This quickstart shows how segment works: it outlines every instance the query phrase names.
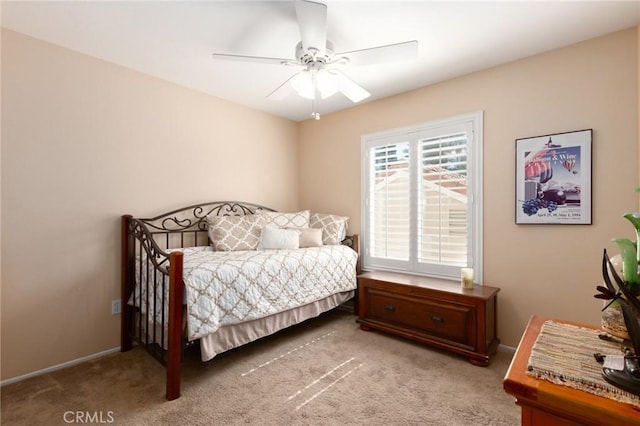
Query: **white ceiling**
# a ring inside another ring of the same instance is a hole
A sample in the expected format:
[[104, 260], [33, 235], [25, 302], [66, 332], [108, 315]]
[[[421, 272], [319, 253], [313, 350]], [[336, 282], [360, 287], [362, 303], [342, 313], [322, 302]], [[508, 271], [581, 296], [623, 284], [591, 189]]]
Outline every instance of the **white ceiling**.
[[[2, 1], [0, 14], [3, 27], [22, 33], [244, 105], [297, 121], [309, 118], [312, 102], [298, 98], [294, 93], [280, 102], [265, 97], [296, 71], [286, 66], [212, 60], [212, 52], [294, 59], [295, 45], [300, 39], [293, 2], [201, 1], [148, 1], [130, 2], [112, 1], [24, 1]], [[411, 40], [419, 40], [419, 59], [397, 63], [344, 68], [347, 74], [373, 95], [363, 102], [371, 101], [637, 25], [640, 19], [640, 1], [500, 1], [350, 1], [328, 0], [328, 39], [334, 43], [337, 53]], [[340, 93], [320, 102], [320, 112], [324, 114], [348, 108], [354, 105]]]

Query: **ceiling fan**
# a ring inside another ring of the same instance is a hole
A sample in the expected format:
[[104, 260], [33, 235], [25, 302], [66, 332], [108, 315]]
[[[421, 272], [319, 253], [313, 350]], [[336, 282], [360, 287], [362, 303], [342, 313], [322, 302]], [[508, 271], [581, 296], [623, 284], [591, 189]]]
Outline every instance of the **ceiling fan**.
[[355, 103], [369, 97], [369, 93], [339, 69], [347, 65], [367, 65], [416, 58], [418, 54], [418, 44], [416, 40], [346, 52], [336, 53], [332, 42], [327, 39], [327, 6], [321, 3], [305, 0], [295, 0], [296, 14], [302, 40], [296, 44], [295, 59], [276, 58], [213, 53], [215, 59], [282, 65], [296, 67], [301, 69], [270, 93], [266, 97], [278, 100], [283, 99], [294, 90], [301, 96], [312, 101], [312, 118], [319, 119], [320, 115], [317, 106], [318, 101], [339, 92]]

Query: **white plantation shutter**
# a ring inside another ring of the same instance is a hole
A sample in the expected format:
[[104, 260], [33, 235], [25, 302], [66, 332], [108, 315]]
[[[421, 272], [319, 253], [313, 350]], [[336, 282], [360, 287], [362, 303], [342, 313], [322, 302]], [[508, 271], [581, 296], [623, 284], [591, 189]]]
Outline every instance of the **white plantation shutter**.
[[363, 177], [362, 181], [363, 195], [362, 216], [363, 268], [397, 270], [448, 278], [459, 279], [461, 267], [473, 267], [479, 283], [481, 278], [481, 204], [481, 112], [438, 122], [380, 133], [363, 137]]
[[394, 260], [409, 261], [409, 242], [410, 226], [409, 215], [410, 205], [409, 182], [410, 177], [409, 158], [409, 143], [406, 141], [393, 144], [372, 147], [369, 175], [369, 199], [371, 200], [369, 216], [371, 243], [370, 248], [372, 256]]
[[[467, 237], [466, 214], [462, 218], [465, 222], [460, 222], [451, 212], [467, 211], [467, 136], [466, 132], [419, 140], [418, 147], [421, 177], [418, 181], [419, 212], [418, 235], [420, 239], [418, 246], [418, 262], [429, 263], [467, 267]], [[452, 228], [458, 232], [451, 233]]]

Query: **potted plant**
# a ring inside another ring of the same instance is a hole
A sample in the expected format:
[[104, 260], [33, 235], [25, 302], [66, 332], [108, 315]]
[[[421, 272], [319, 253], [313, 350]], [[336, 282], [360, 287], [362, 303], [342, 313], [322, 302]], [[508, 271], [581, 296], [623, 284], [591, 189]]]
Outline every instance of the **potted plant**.
[[[613, 239], [619, 248], [622, 261], [622, 278], [607, 253], [606, 248], [603, 253], [602, 272], [605, 286], [597, 286], [598, 293], [594, 297], [610, 301], [604, 306], [603, 311], [613, 306], [619, 306], [633, 351], [629, 347], [625, 348], [624, 370], [620, 371], [607, 368], [603, 368], [603, 377], [611, 384], [640, 396], [640, 301], [638, 297], [640, 293], [640, 279], [639, 274], [640, 254], [640, 213], [628, 213], [623, 216], [634, 225], [636, 233], [636, 242], [626, 238]], [[636, 192], [640, 192], [640, 188], [636, 188]]]

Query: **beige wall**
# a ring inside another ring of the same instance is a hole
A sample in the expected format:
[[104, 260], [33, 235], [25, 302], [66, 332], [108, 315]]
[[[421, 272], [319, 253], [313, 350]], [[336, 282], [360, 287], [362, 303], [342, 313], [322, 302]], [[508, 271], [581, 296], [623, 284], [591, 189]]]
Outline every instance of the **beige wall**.
[[282, 210], [292, 210], [298, 207], [297, 124], [237, 105], [9, 31], [2, 31], [2, 331], [2, 379], [7, 379], [119, 346], [119, 316], [110, 315], [111, 300], [119, 297], [119, 216], [126, 213], [145, 217], [197, 202], [228, 199], [256, 202]]
[[[609, 240], [612, 236], [634, 236], [620, 215], [639, 206], [632, 190], [639, 180], [640, 36], [636, 28], [322, 117], [319, 122], [292, 123], [5, 30], [2, 35], [1, 262], [2, 380], [118, 346], [119, 317], [110, 315], [110, 301], [119, 297], [119, 216], [125, 212], [144, 216], [203, 200], [238, 199], [261, 203], [282, 210], [305, 208], [351, 216], [350, 232], [360, 232], [360, 135], [470, 112], [484, 110], [485, 142], [484, 283], [502, 288], [499, 298], [499, 335], [505, 344], [515, 346], [529, 316], [533, 313], [594, 323], [599, 320], [599, 303], [591, 296], [600, 280], [599, 265], [603, 246], [615, 250]], [[594, 129], [593, 226], [516, 226], [514, 222], [514, 139], [524, 137], [587, 128]]]
[[[350, 232], [360, 232], [360, 137], [365, 134], [429, 121], [480, 110], [484, 110], [484, 284], [502, 288], [499, 294], [499, 336], [505, 345], [516, 346], [530, 315], [537, 314], [591, 323], [599, 322], [600, 303], [592, 297], [595, 286], [601, 282], [600, 265], [603, 248], [615, 249], [609, 239], [615, 236], [633, 237], [632, 227], [621, 218], [622, 213], [636, 209], [638, 201], [633, 191], [638, 182], [638, 40], [635, 28], [382, 100], [365, 104], [339, 113], [325, 115], [320, 121], [306, 121], [300, 124], [300, 207], [326, 211], [351, 216]], [[519, 226], [514, 223], [515, 138], [593, 128], [593, 224], [589, 226]]]
[[[2, 262], [3, 258], [2, 253], [2, 187], [3, 187], [1, 178], [2, 174], [2, 139], [1, 135], [2, 131], [2, 124], [0, 119], [0, 319], [1, 321], [2, 303], [2, 269], [3, 271]], [[2, 364], [1, 343], [1, 323], [0, 326], [0, 369]], [[2, 56], [0, 53], [0, 82], [2, 77]], [[0, 101], [0, 118], [2, 117], [2, 106]], [[1, 48], [2, 37], [2, 33], [0, 30], [0, 46]], [[2, 87], [0, 83], [0, 99], [1, 101], [1, 97]], [[1, 371], [0, 373], [0, 380], [1, 378]], [[1, 8], [0, 11], [1, 14]]]

